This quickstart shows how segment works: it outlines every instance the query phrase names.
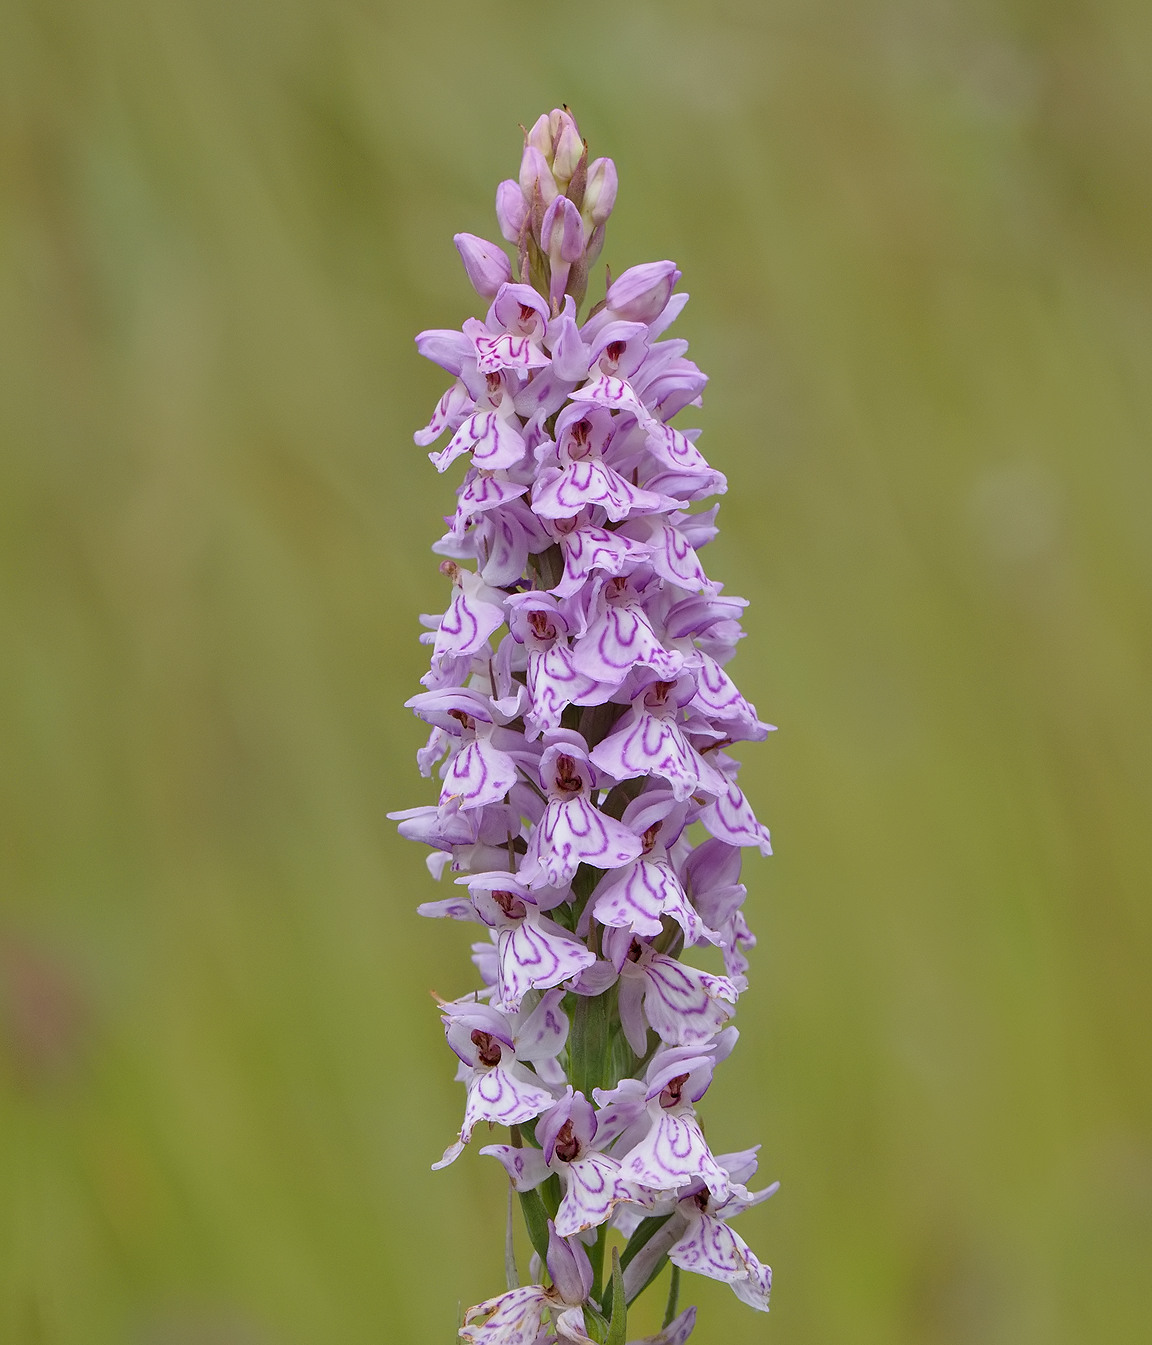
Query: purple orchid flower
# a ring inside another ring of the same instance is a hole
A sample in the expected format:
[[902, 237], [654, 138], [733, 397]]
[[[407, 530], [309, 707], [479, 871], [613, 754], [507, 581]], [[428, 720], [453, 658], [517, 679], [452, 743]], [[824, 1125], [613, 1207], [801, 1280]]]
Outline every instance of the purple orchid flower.
[[689, 1307], [679, 1314], [665, 1327], [655, 1334], [630, 1342], [629, 1345], [684, 1345], [695, 1326], [697, 1311], [695, 1307]]
[[559, 728], [565, 708], [571, 704], [595, 703], [606, 699], [598, 682], [576, 670], [569, 641], [570, 619], [553, 593], [532, 591], [510, 595], [508, 624], [514, 641], [523, 644], [527, 651], [525, 680], [530, 706], [524, 717], [533, 737]]
[[594, 890], [587, 914], [604, 926], [623, 929], [642, 939], [656, 937], [662, 932], [665, 915], [681, 926], [686, 946], [704, 942], [721, 944], [721, 935], [708, 926], [690, 899], [667, 851], [680, 835], [688, 810], [669, 790], [657, 789], [645, 792], [627, 806], [621, 821], [641, 837], [643, 852], [634, 862], [605, 875]]
[[452, 603], [440, 623], [435, 636], [433, 659], [434, 666], [441, 665], [448, 656], [471, 656], [484, 647], [489, 637], [505, 621], [500, 593], [486, 585], [475, 575], [447, 561], [440, 567], [452, 580], [456, 590]]
[[481, 1120], [512, 1126], [532, 1119], [553, 1106], [555, 1097], [526, 1066], [533, 1061], [553, 1059], [566, 1040], [569, 1023], [560, 1006], [561, 992], [553, 990], [546, 994], [528, 1015], [507, 1014], [469, 999], [443, 1005], [442, 1013], [447, 1040], [460, 1059], [462, 1077], [468, 1089], [464, 1120], [458, 1139], [434, 1167], [444, 1167], [455, 1161], [470, 1138], [474, 1126]]
[[669, 783], [676, 798], [682, 800], [702, 792], [715, 798], [728, 793], [728, 780], [692, 746], [685, 727], [679, 722], [680, 710], [695, 696], [695, 683], [691, 677], [682, 677], [672, 681], [653, 681], [618, 722], [612, 733], [591, 751], [591, 761], [600, 769], [619, 780], [653, 775]]
[[627, 1202], [642, 1206], [650, 1203], [649, 1192], [622, 1176], [620, 1160], [600, 1151], [611, 1135], [597, 1143], [597, 1119], [592, 1103], [569, 1086], [565, 1096], [539, 1120], [535, 1131], [540, 1148], [489, 1145], [480, 1152], [499, 1158], [517, 1191], [533, 1190], [552, 1173], [559, 1175], [564, 1191], [555, 1219], [557, 1234], [568, 1238], [605, 1223], [619, 1204]]
[[740, 1197], [734, 1193], [725, 1200], [717, 1203], [706, 1189], [682, 1199], [677, 1208], [687, 1217], [688, 1226], [683, 1235], [668, 1251], [669, 1260], [681, 1268], [729, 1283], [740, 1300], [759, 1310], [767, 1311], [772, 1279], [770, 1268], [761, 1264], [741, 1237], [728, 1226], [727, 1219], [774, 1193], [778, 1186], [774, 1185], [752, 1197]]
[[653, 618], [644, 607], [644, 594], [641, 586], [621, 577], [615, 577], [599, 584], [590, 596], [590, 616], [586, 630], [575, 645], [573, 663], [576, 670], [615, 690], [619, 688], [630, 673], [639, 666], [646, 667], [663, 680], [675, 681], [684, 661], [683, 655], [664, 646], [653, 625]]
[[620, 977], [619, 1009], [622, 1031], [637, 1056], [643, 1056], [647, 1049], [647, 1028], [653, 1028], [665, 1043], [684, 1046], [706, 1043], [721, 1030], [732, 1013], [739, 992], [737, 985], [726, 977], [711, 975], [659, 952], [631, 934], [627, 928], [611, 928], [604, 933], [604, 950]]
[[540, 758], [540, 778], [549, 798], [545, 812], [529, 843], [522, 870], [530, 887], [540, 884], [555, 886], [570, 883], [581, 863], [604, 869], [619, 868], [642, 853], [642, 840], [612, 816], [595, 807], [590, 797], [594, 778], [586, 746], [578, 734], [565, 734], [567, 740], [547, 747]]
[[717, 932], [724, 956], [726, 972], [741, 989], [748, 967], [747, 950], [755, 946], [756, 941], [747, 924], [741, 908], [748, 891], [739, 881], [743, 850], [710, 837], [687, 854], [681, 869], [681, 875], [694, 907]]
[[549, 1221], [549, 1238], [546, 1262], [551, 1284], [518, 1287], [469, 1309], [459, 1336], [473, 1345], [536, 1345], [540, 1341], [557, 1339], [544, 1333], [546, 1319], [551, 1315], [560, 1340], [577, 1345], [596, 1345], [586, 1333], [582, 1306], [588, 1299], [593, 1283], [592, 1268], [580, 1242], [564, 1240]]
[[468, 885], [475, 911], [495, 932], [497, 947], [494, 1006], [507, 1011], [517, 1011], [529, 990], [550, 988], [577, 977], [581, 971], [595, 963], [597, 957], [584, 943], [542, 914], [537, 897], [513, 875], [496, 873], [462, 877], [456, 882]]
[[522, 755], [522, 744], [516, 735], [498, 736], [505, 732], [496, 725], [494, 711], [488, 699], [468, 690], [446, 688], [412, 697], [406, 704], [440, 732], [437, 748], [441, 743], [453, 753], [445, 767], [440, 802], [442, 806], [457, 799], [461, 809], [472, 809], [503, 801], [519, 778], [516, 758], [497, 744], [502, 741]]

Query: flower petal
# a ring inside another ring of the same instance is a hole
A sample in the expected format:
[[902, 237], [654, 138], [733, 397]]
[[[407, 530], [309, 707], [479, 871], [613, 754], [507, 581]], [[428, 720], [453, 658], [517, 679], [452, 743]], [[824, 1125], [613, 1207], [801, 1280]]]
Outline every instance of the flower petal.
[[526, 919], [517, 925], [501, 928], [498, 938], [498, 1007], [510, 1010], [517, 1010], [524, 995], [532, 988], [550, 988], [576, 975], [596, 961], [596, 955], [580, 941], [573, 937], [552, 934], [530, 920]]
[[736, 986], [726, 977], [714, 976], [661, 954], [651, 954], [642, 966], [646, 982], [644, 1009], [648, 1023], [666, 1043], [673, 1045], [699, 1045], [711, 1039], [731, 1016], [737, 997]]
[[622, 1170], [625, 1176], [648, 1188], [658, 1191], [672, 1191], [696, 1179], [703, 1180], [717, 1200], [726, 1199], [730, 1191], [730, 1179], [711, 1154], [697, 1121], [691, 1113], [676, 1114], [671, 1111], [662, 1111], [654, 1126], [622, 1159]]
[[459, 1338], [471, 1345], [534, 1345], [541, 1331], [550, 1300], [546, 1291], [538, 1284], [513, 1289], [497, 1297], [485, 1301], [469, 1309], [465, 1316], [465, 1325], [459, 1330]]
[[619, 1160], [602, 1153], [591, 1152], [571, 1163], [561, 1165], [559, 1170], [567, 1186], [555, 1219], [557, 1234], [568, 1237], [606, 1222], [618, 1204], [629, 1201], [644, 1203], [648, 1194], [622, 1176]]
[[516, 1191], [532, 1190], [549, 1176], [549, 1170], [540, 1149], [529, 1147], [517, 1147], [510, 1145], [487, 1145], [480, 1150], [481, 1154], [496, 1157], [504, 1166]]

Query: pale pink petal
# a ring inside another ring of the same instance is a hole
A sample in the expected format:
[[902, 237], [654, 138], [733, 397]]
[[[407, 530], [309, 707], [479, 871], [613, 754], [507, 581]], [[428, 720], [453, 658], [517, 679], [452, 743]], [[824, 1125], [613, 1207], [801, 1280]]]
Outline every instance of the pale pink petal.
[[523, 996], [532, 988], [550, 988], [576, 975], [596, 961], [596, 955], [575, 937], [552, 934], [529, 919], [515, 925], [500, 929], [498, 937], [498, 1007], [513, 1011], [518, 1009]]
[[622, 1176], [619, 1160], [602, 1153], [591, 1152], [571, 1163], [560, 1165], [559, 1170], [565, 1185], [565, 1193], [558, 1210], [555, 1222], [557, 1235], [569, 1237], [605, 1222], [618, 1204], [629, 1201], [644, 1202], [648, 1194]]
[[485, 1301], [468, 1310], [465, 1316], [465, 1325], [459, 1330], [459, 1338], [471, 1345], [534, 1345], [541, 1331], [550, 1301], [548, 1294], [540, 1285], [519, 1287], [497, 1297]]
[[541, 1149], [530, 1147], [517, 1147], [510, 1145], [488, 1145], [479, 1150], [481, 1154], [496, 1157], [504, 1166], [516, 1191], [532, 1190], [548, 1177], [549, 1171]]

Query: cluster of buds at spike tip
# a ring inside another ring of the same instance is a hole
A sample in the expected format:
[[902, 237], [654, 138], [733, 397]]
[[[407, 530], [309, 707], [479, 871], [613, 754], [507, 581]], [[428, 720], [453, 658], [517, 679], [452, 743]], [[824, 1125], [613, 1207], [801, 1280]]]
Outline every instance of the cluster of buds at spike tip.
[[[579, 307], [586, 292], [589, 269], [601, 252], [606, 224], [615, 202], [617, 183], [615, 165], [606, 157], [588, 162], [587, 147], [570, 112], [565, 107], [541, 116], [526, 134], [519, 179], [503, 181], [497, 189], [496, 212], [502, 236], [516, 248], [519, 275], [549, 299], [553, 313], [559, 312], [568, 294]], [[494, 282], [508, 266], [507, 259], [481, 263], [478, 253], [491, 247], [472, 235], [458, 235], [456, 240], [472, 283], [485, 298], [495, 297]]]
[[[523, 1287], [510, 1251], [507, 1291], [468, 1311], [459, 1336], [478, 1345], [625, 1341], [627, 1306], [671, 1262], [671, 1292], [659, 1345], [680, 1345], [692, 1331], [696, 1309], [676, 1312], [680, 1270], [726, 1281], [743, 1302], [767, 1310], [771, 1276], [728, 1221], [775, 1190], [749, 1191], [757, 1149], [714, 1155], [698, 1111], [718, 1063], [732, 1051], [753, 937], [743, 915], [742, 853], [770, 854], [769, 837], [740, 788], [731, 744], [764, 739], [769, 730], [723, 668], [736, 649], [744, 603], [706, 575], [698, 553], [715, 535], [716, 506], [697, 507], [726, 486], [696, 446], [697, 433], [670, 424], [677, 411], [698, 404], [706, 378], [686, 356], [687, 342], [663, 337], [686, 303], [673, 262], [638, 264], [609, 283], [604, 300], [581, 322], [577, 313], [617, 190], [611, 160], [593, 160], [566, 108], [541, 117], [527, 133], [519, 180], [499, 185], [496, 214], [514, 260], [497, 244], [466, 234], [455, 239], [469, 279], [490, 306], [484, 319], [419, 334], [418, 349], [454, 377], [416, 443], [448, 442], [428, 455], [439, 471], [466, 460], [446, 534], [434, 546], [453, 591], [445, 613], [424, 618], [432, 665], [409, 705], [431, 730], [418, 765], [441, 780], [438, 802], [395, 814], [402, 834], [430, 846], [433, 877], [453, 876], [456, 895], [420, 905], [420, 914], [475, 922], [485, 934], [472, 948], [481, 987], [440, 1007], [466, 1096], [461, 1130], [435, 1167], [453, 1163], [479, 1127], [507, 1127], [507, 1140], [481, 1149], [504, 1165], [524, 1212], [537, 1282]], [[710, 950], [724, 973], [694, 966], [694, 950]]]

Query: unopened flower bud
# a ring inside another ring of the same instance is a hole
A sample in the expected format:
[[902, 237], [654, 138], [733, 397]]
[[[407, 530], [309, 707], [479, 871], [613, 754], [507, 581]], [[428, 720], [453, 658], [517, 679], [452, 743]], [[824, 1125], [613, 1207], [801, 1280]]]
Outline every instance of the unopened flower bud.
[[601, 157], [589, 165], [587, 182], [582, 209], [583, 215], [593, 228], [604, 224], [610, 216], [616, 200], [618, 181], [615, 165], [611, 159]]
[[573, 175], [584, 151], [584, 145], [574, 121], [566, 111], [561, 114], [562, 122], [559, 137], [555, 140], [552, 167], [553, 174], [559, 186], [566, 187]]
[[557, 1292], [564, 1303], [575, 1305], [584, 1302], [592, 1290], [593, 1274], [588, 1257], [579, 1241], [575, 1239], [568, 1240], [558, 1236], [553, 1222], [548, 1220], [549, 1238], [547, 1256], [547, 1269]]
[[498, 246], [470, 233], [460, 233], [454, 236], [454, 241], [471, 284], [483, 298], [493, 299], [502, 285], [512, 281], [512, 268], [508, 257]]
[[557, 187], [561, 189], [565, 188], [572, 177], [584, 149], [583, 142], [575, 120], [566, 108], [558, 108], [540, 116], [526, 135], [526, 145], [539, 151], [552, 171]]
[[682, 272], [670, 260], [638, 265], [627, 270], [608, 286], [606, 297], [607, 306], [619, 318], [633, 322], [650, 323], [663, 311]]
[[572, 202], [558, 195], [546, 211], [541, 229], [541, 246], [554, 265], [561, 262], [572, 263], [580, 257], [584, 249], [583, 227], [580, 214]]
[[528, 213], [528, 207], [518, 182], [509, 179], [501, 182], [497, 188], [495, 208], [497, 218], [502, 236], [509, 242], [515, 244], [519, 241]]
[[545, 206], [549, 205], [558, 194], [558, 188], [543, 152], [529, 143], [525, 148], [522, 159], [519, 178], [520, 186], [525, 202], [534, 202], [538, 196]]
[[582, 259], [584, 251], [583, 223], [579, 212], [573, 203], [563, 196], [557, 196], [544, 214], [539, 233], [541, 249], [548, 258], [550, 265], [549, 299], [557, 312], [563, 299], [573, 262]]
[[550, 114], [543, 113], [539, 116], [536, 121], [526, 134], [526, 145], [531, 146], [539, 150], [550, 164], [552, 156], [552, 138], [550, 120]]

